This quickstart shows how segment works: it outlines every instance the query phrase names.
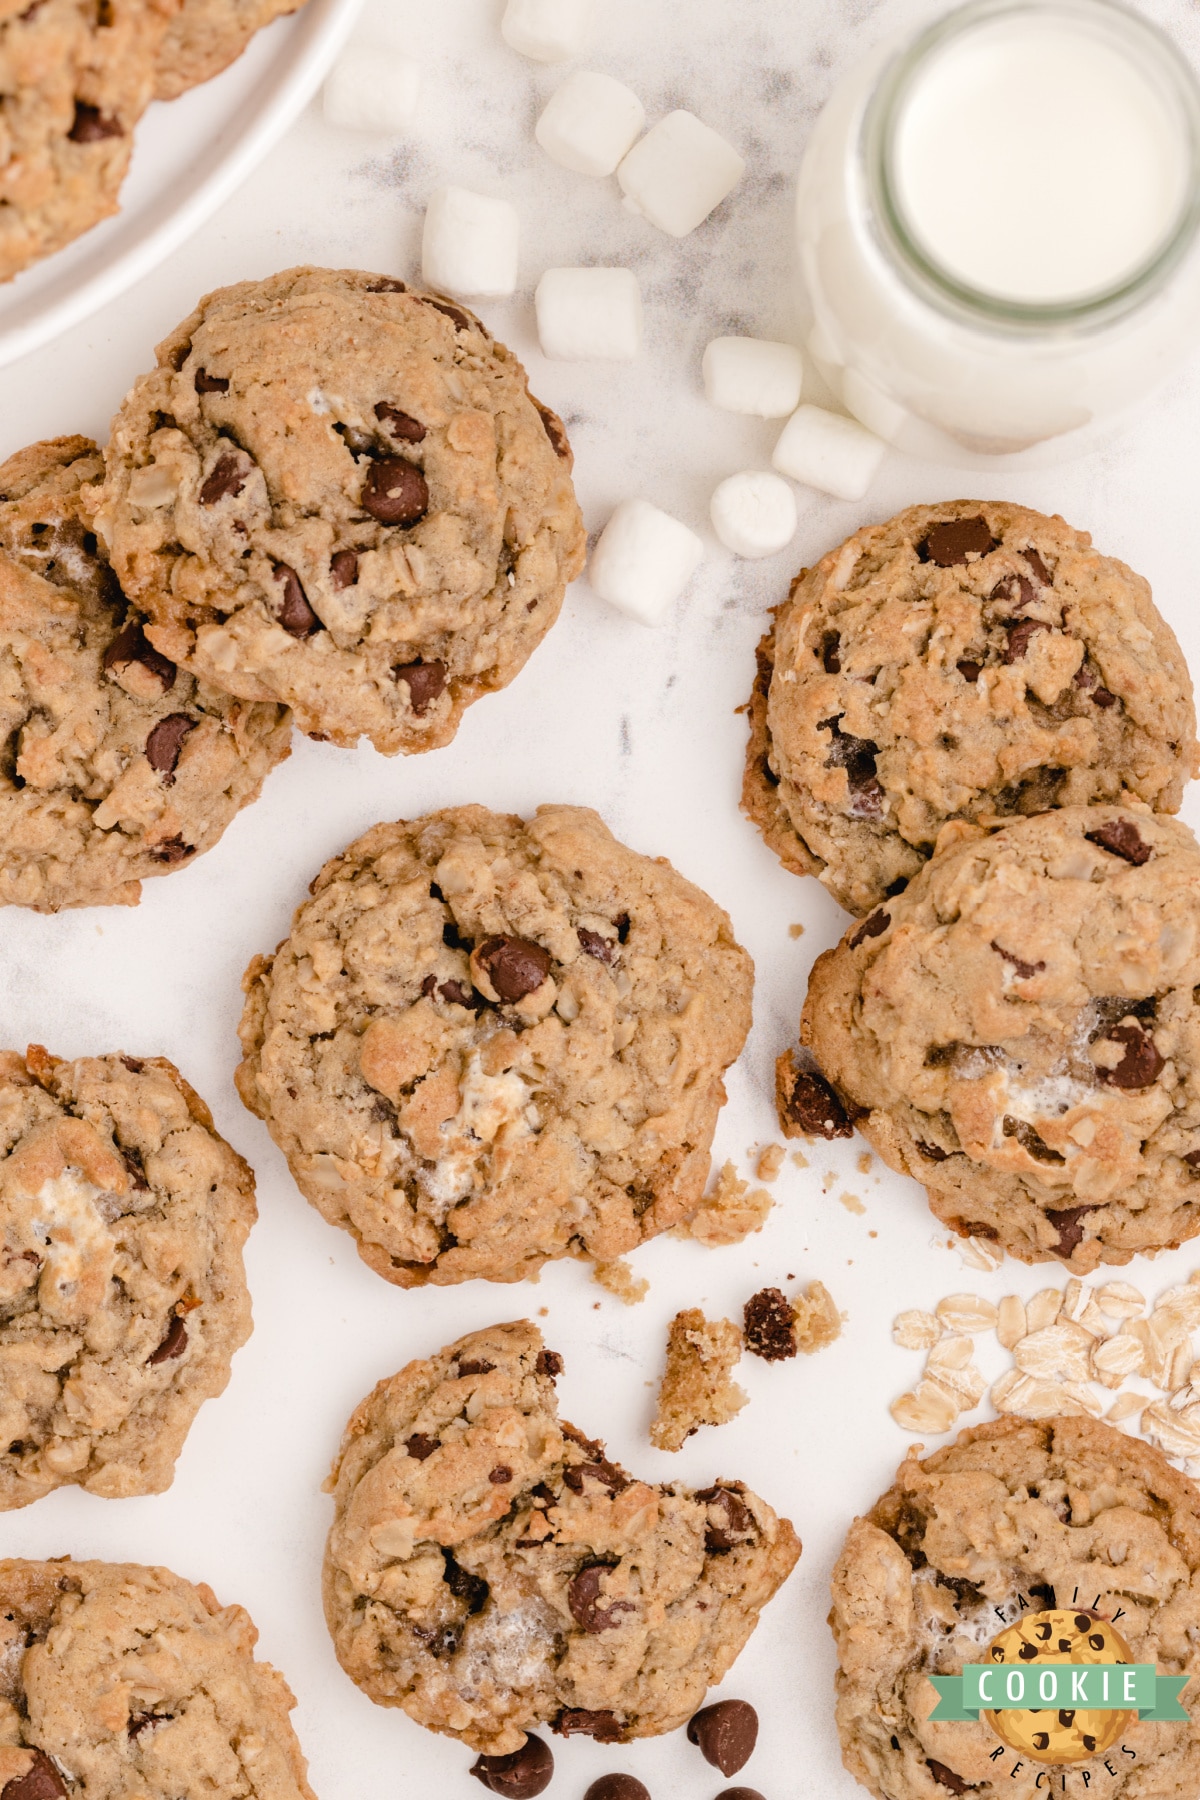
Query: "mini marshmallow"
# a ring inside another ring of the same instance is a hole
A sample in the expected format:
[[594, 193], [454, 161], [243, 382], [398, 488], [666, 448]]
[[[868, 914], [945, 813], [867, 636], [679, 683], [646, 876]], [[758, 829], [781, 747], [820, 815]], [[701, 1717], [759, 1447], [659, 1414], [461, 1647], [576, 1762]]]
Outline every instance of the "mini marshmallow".
[[763, 471], [746, 471], [729, 477], [720, 484], [713, 494], [710, 509], [713, 526], [720, 543], [743, 558], [758, 558], [778, 553], [792, 541], [797, 527], [797, 507], [794, 491], [780, 476]]
[[677, 520], [640, 498], [622, 501], [614, 511], [595, 548], [588, 569], [588, 581], [597, 595], [646, 626], [658, 625], [704, 559], [701, 539]]
[[619, 184], [633, 207], [655, 225], [674, 237], [682, 238], [699, 226], [736, 186], [745, 170], [745, 161], [719, 133], [685, 110], [676, 110], [660, 120], [626, 156], [617, 170]]
[[592, 38], [594, 0], [509, 0], [501, 24], [501, 34], [510, 47], [533, 60], [546, 63], [559, 62], [582, 54], [588, 47]]
[[423, 278], [428, 285], [457, 295], [496, 297], [511, 295], [517, 287], [519, 224], [516, 210], [507, 202], [451, 185], [435, 191], [429, 200], [424, 225], [422, 249]]
[[348, 47], [339, 58], [324, 86], [323, 111], [326, 123], [339, 128], [391, 134], [406, 134], [414, 125], [421, 84], [421, 66], [398, 51], [381, 46], [361, 44]]
[[572, 171], [597, 178], [612, 175], [644, 127], [645, 115], [641, 101], [629, 88], [607, 75], [579, 70], [568, 77], [551, 98], [534, 128], [537, 141], [554, 162]]
[[540, 346], [547, 357], [566, 360], [632, 360], [640, 353], [642, 338], [642, 303], [637, 279], [632, 271], [621, 268], [561, 268], [545, 271], [534, 295]]
[[711, 340], [703, 355], [703, 375], [707, 398], [714, 406], [736, 413], [768, 418], [787, 417], [799, 405], [803, 374], [803, 361], [800, 351], [791, 345], [745, 337], [730, 336]]
[[801, 405], [788, 421], [776, 445], [772, 460], [774, 468], [795, 480], [847, 500], [862, 499], [878, 469], [886, 448], [885, 443], [854, 420], [811, 405]]

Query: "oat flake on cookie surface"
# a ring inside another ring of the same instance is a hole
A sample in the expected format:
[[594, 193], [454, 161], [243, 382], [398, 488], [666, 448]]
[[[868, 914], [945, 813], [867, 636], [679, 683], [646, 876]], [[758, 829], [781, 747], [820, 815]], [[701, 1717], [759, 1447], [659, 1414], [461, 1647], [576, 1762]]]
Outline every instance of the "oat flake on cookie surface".
[[563, 1365], [530, 1322], [519, 1321], [479, 1330], [380, 1383], [352, 1415], [330, 1479], [336, 1511], [325, 1554], [325, 1614], [341, 1666], [371, 1698], [491, 1755], [513, 1752], [537, 1725], [610, 1743], [667, 1732], [685, 1723], [742, 1650], [765, 1606], [795, 1565], [801, 1547], [791, 1525], [739, 1482], [724, 1480], [705, 1490], [640, 1482], [607, 1459], [604, 1447], [558, 1417], [553, 1381]]
[[973, 821], [1132, 796], [1165, 813], [1178, 810], [1184, 784], [1196, 771], [1195, 714], [1187, 665], [1144, 580], [1059, 519], [1006, 503], [963, 501], [911, 508], [883, 524], [864, 528], [799, 576], [759, 650], [759, 671], [752, 698], [743, 805], [787, 867], [818, 876], [847, 910], [861, 916], [918, 873], [948, 820]]
[[304, 732], [349, 746], [364, 734], [384, 753], [422, 751], [451, 741], [467, 704], [511, 682], [558, 616], [566, 586], [582, 569], [586, 540], [570, 477], [571, 453], [560, 421], [531, 398], [522, 365], [463, 307], [390, 278], [361, 272], [302, 268], [214, 292], [158, 348], [158, 367], [137, 382], [115, 418], [94, 519], [126, 594], [151, 619], [147, 634], [166, 656], [235, 694], [291, 705]]
[[1200, 1224], [1200, 847], [1184, 823], [1140, 807], [1072, 807], [1010, 822], [990, 835], [964, 824], [902, 893], [886, 902], [814, 964], [800, 1032], [863, 1133], [890, 1166], [924, 1183], [935, 1214], [963, 1237], [980, 1237], [1027, 1262], [1061, 1259], [1077, 1274], [1192, 1238]]
[[[979, 1663], [1001, 1630], [1038, 1611], [1073, 1608], [1114, 1625], [1138, 1663], [1153, 1663], [1164, 1676], [1195, 1672], [1200, 1624], [1200, 1491], [1153, 1448], [1091, 1419], [1038, 1421], [1004, 1419], [963, 1431], [955, 1442], [921, 1461], [913, 1451], [898, 1469], [895, 1485], [851, 1527], [833, 1576], [832, 1627], [838, 1650], [837, 1721], [846, 1768], [879, 1800], [946, 1800], [947, 1794], [1025, 1800], [1060, 1791], [1059, 1773], [1002, 1745], [984, 1719], [929, 1723], [937, 1696], [927, 1676], [957, 1674], [966, 1663]], [[1112, 1800], [1189, 1799], [1200, 1789], [1200, 1720], [1157, 1722], [1132, 1719], [1116, 1749], [1070, 1765], [1065, 1792], [1111, 1795]], [[1182, 1690], [1183, 1705], [1196, 1713], [1195, 1682]]]
[[82, 499], [104, 473], [99, 451], [87, 438], [69, 437], [31, 445], [0, 466], [0, 904], [19, 904], [50, 913], [65, 907], [137, 903], [141, 880], [178, 870], [215, 844], [239, 810], [258, 796], [266, 774], [290, 753], [291, 719], [285, 707], [235, 699], [185, 673], [149, 644], [82, 513]]
[[0, 1560], [0, 1784], [12, 1800], [131, 1800], [172, 1800], [203, 1794], [210, 1800], [314, 1800], [303, 1755], [288, 1717], [296, 1701], [280, 1672], [253, 1656], [257, 1630], [241, 1605], [222, 1606], [208, 1585], [190, 1583], [165, 1568], [62, 1558], [45, 1561]]
[[683, 1219], [701, 1202], [725, 1070], [739, 1054], [749, 1028], [752, 966], [722, 909], [666, 863], [629, 850], [590, 809], [543, 805], [530, 822], [470, 805], [375, 828], [324, 867], [275, 955], [256, 958], [247, 973], [238, 1087], [245, 1104], [266, 1120], [303, 1193], [329, 1221], [353, 1232], [365, 1261], [398, 1285], [520, 1279], [551, 1258], [575, 1254], [606, 1264]]
[[210, 1112], [169, 1061], [116, 1055], [61, 1061], [35, 1045], [25, 1055], [0, 1054], [0, 1510], [23, 1506], [60, 1486], [76, 1484], [110, 1499], [159, 1492], [169, 1486], [183, 1441], [202, 1402], [225, 1389], [232, 1355], [251, 1334], [250, 1308], [241, 1251], [256, 1214], [252, 1171], [213, 1129]]

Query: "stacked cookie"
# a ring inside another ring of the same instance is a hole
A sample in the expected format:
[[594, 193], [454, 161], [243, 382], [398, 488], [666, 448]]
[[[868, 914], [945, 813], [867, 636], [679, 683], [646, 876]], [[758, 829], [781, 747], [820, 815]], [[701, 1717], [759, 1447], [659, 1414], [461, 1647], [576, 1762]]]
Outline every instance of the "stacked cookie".
[[0, 161], [0, 281], [61, 248], [117, 209], [120, 190], [132, 156], [135, 126], [151, 99], [170, 99], [210, 77], [239, 55], [254, 32], [279, 14], [294, 11], [304, 0], [102, 0], [36, 0], [5, 0], [0, 6], [0, 90], [4, 95], [4, 138]]
[[1171, 817], [1196, 766], [1195, 719], [1186, 665], [1143, 580], [1062, 523], [1013, 506], [962, 502], [911, 511], [857, 534], [799, 578], [760, 650], [743, 803], [788, 868], [818, 876], [861, 921], [813, 969], [798, 1056], [781, 1058], [781, 1117], [786, 1130], [842, 1135], [857, 1124], [889, 1165], [924, 1182], [936, 1214], [963, 1236], [984, 1237], [1029, 1262], [1057, 1257], [1079, 1272], [1184, 1240], [1200, 1229], [1200, 1103], [1192, 1015], [1200, 968], [1200, 852], [1190, 831]]
[[557, 616], [567, 583], [581, 567], [584, 539], [562, 424], [529, 396], [522, 367], [463, 309], [387, 277], [304, 269], [211, 295], [160, 347], [157, 367], [126, 398], [104, 457], [85, 439], [62, 439], [21, 452], [0, 469], [0, 638], [7, 672], [0, 687], [4, 748], [0, 779], [0, 900], [39, 908], [137, 902], [141, 879], [183, 866], [213, 843], [288, 750], [291, 714], [311, 736], [350, 746], [365, 734], [385, 753], [414, 752], [449, 742], [467, 705], [511, 681]]

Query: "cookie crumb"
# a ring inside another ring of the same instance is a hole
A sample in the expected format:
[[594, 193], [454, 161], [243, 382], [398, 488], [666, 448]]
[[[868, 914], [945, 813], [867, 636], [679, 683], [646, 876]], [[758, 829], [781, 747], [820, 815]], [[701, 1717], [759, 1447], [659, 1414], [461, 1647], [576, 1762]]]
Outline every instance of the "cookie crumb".
[[813, 1354], [831, 1344], [841, 1335], [843, 1319], [827, 1289], [819, 1280], [814, 1280], [793, 1302], [795, 1314], [795, 1336], [798, 1349], [804, 1354]]
[[858, 1156], [856, 1165], [859, 1173], [866, 1175], [870, 1173], [873, 1165], [873, 1158], [870, 1152], [864, 1151]]
[[670, 1323], [665, 1367], [656, 1413], [650, 1428], [650, 1439], [657, 1449], [675, 1452], [702, 1425], [719, 1425], [731, 1419], [747, 1403], [748, 1395], [729, 1378], [743, 1350], [742, 1334], [730, 1320], [709, 1321], [697, 1307], [681, 1311]]
[[856, 1215], [863, 1215], [866, 1211], [865, 1205], [857, 1195], [849, 1192], [844, 1192], [839, 1195], [839, 1203], [848, 1211]]
[[791, 1159], [794, 1165], [802, 1169], [810, 1167], [809, 1161], [803, 1152], [797, 1150], [791, 1153]]
[[748, 1183], [740, 1179], [732, 1162], [726, 1162], [721, 1169], [713, 1188], [690, 1218], [674, 1228], [671, 1235], [693, 1239], [711, 1248], [736, 1244], [763, 1227], [774, 1203], [771, 1196], [762, 1188], [750, 1190]]
[[624, 1259], [618, 1259], [608, 1262], [598, 1262], [592, 1265], [592, 1279], [628, 1306], [640, 1303], [648, 1293], [650, 1285], [648, 1279], [635, 1275], [629, 1263]]
[[789, 925], [788, 930], [788, 936], [794, 940], [801, 938], [805, 931], [805, 924], [796, 922]]
[[786, 1153], [782, 1145], [772, 1143], [764, 1148], [759, 1155], [755, 1170], [756, 1178], [762, 1181], [772, 1181], [779, 1175]]
[[745, 1304], [743, 1322], [746, 1349], [768, 1362], [789, 1359], [797, 1354], [795, 1326], [796, 1311], [779, 1288], [764, 1288], [752, 1296]]

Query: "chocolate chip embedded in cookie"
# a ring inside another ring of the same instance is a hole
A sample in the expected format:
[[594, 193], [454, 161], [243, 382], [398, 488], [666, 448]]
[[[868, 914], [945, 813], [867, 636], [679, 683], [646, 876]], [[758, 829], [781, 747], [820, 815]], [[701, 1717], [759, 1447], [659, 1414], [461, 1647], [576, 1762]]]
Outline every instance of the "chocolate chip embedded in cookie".
[[1197, 771], [1191, 680], [1175, 637], [1153, 605], [1146, 582], [1058, 519], [1004, 503], [964, 501], [907, 510], [884, 524], [863, 529], [798, 577], [759, 650], [742, 805], [788, 868], [817, 875], [849, 911], [865, 916], [919, 871], [947, 822], [1040, 812], [1056, 806], [1119, 800], [1126, 791], [1161, 812], [1177, 811], [1184, 782]]
[[570, 477], [570, 453], [556, 421], [531, 399], [521, 364], [466, 311], [398, 280], [357, 272], [302, 268], [212, 293], [158, 349], [158, 368], [137, 382], [114, 422], [105, 485], [93, 503], [96, 525], [130, 600], [148, 616], [150, 641], [178, 664], [244, 698], [286, 702], [304, 731], [346, 746], [365, 734], [385, 754], [428, 750], [451, 741], [467, 705], [511, 682], [558, 616], [566, 586], [582, 569], [586, 540]]
[[[1145, 1793], [1187, 1795], [1200, 1754], [1200, 1717], [1171, 1724], [1127, 1716], [1114, 1753], [1097, 1737], [1090, 1748], [1072, 1713], [1009, 1712], [931, 1723], [936, 1696], [928, 1676], [955, 1675], [1026, 1633], [1026, 1621], [1064, 1621], [1062, 1661], [1107, 1661], [1115, 1644], [1124, 1642], [1130, 1661], [1182, 1676], [1191, 1670], [1191, 1644], [1200, 1633], [1200, 1491], [1150, 1446], [1089, 1418], [999, 1420], [963, 1432], [956, 1442], [923, 1460], [911, 1453], [899, 1468], [894, 1486], [850, 1529], [833, 1577], [832, 1627], [838, 1650], [837, 1722], [846, 1768], [879, 1800], [933, 1800], [942, 1793], [1027, 1799], [1060, 1789], [1064, 1770], [1048, 1765], [1055, 1740], [1072, 1756], [1064, 1789], [1130, 1800]], [[1029, 1749], [1005, 1742], [1028, 1727]], [[993, 1719], [1021, 1728], [998, 1737]], [[1036, 1638], [1020, 1659], [1033, 1661]], [[1072, 1655], [1081, 1636], [1087, 1652]]]
[[134, 617], [82, 511], [82, 498], [103, 472], [100, 454], [87, 438], [66, 438], [31, 446], [0, 466], [0, 645], [7, 674], [0, 695], [0, 904], [22, 904], [48, 913], [64, 907], [137, 903], [142, 880], [184, 866], [215, 844], [241, 807], [256, 799], [267, 772], [290, 753], [291, 717], [281, 706], [237, 700], [189, 676], [150, 643], [140, 620]]
[[203, 1771], [202, 1790], [213, 1800], [313, 1800], [304, 1758], [288, 1717], [296, 1702], [280, 1672], [252, 1655], [258, 1634], [243, 1607], [221, 1606], [207, 1584], [194, 1585], [164, 1568], [61, 1558], [46, 1561], [0, 1560], [0, 1653], [5, 1671], [0, 1774], [8, 1800], [64, 1800], [68, 1793], [170, 1800], [194, 1786], [184, 1771]]
[[882, 932], [857, 926], [813, 967], [800, 1034], [839, 1093], [863, 1112], [857, 1127], [891, 1166], [923, 1182], [936, 1215], [961, 1235], [985, 1237], [1025, 1261], [1062, 1260], [1077, 1273], [1181, 1242], [1200, 1232], [1200, 1188], [1195, 1161], [1200, 1139], [1200, 846], [1183, 823], [1139, 807], [1071, 807], [1008, 823], [990, 835], [966, 826], [887, 907]]
[[[519, 1753], [529, 1731], [546, 1724], [562, 1735], [586, 1734], [605, 1744], [670, 1731], [686, 1723], [744, 1646], [763, 1607], [790, 1573], [801, 1550], [790, 1524], [737, 1482], [696, 1494], [680, 1484], [644, 1484], [607, 1460], [603, 1446], [558, 1419], [552, 1381], [540, 1374], [541, 1336], [531, 1323], [520, 1321], [478, 1331], [379, 1383], [350, 1419], [330, 1480], [336, 1508], [323, 1570], [326, 1617], [341, 1666], [375, 1702], [401, 1707], [420, 1724], [463, 1740], [492, 1759]], [[413, 1438], [434, 1448], [414, 1457]]]
[[208, 1109], [168, 1061], [115, 1055], [61, 1062], [36, 1045], [25, 1056], [0, 1052], [0, 1101], [6, 1122], [0, 1185], [0, 1509], [21, 1507], [59, 1486], [74, 1484], [111, 1498], [159, 1492], [170, 1485], [177, 1456], [201, 1403], [224, 1390], [232, 1357], [252, 1328], [241, 1250], [256, 1215], [252, 1171], [214, 1131]]
[[530, 822], [468, 806], [374, 829], [320, 871], [285, 943], [247, 971], [238, 1089], [247, 1106], [266, 1120], [302, 1191], [326, 1218], [352, 1232], [370, 1266], [398, 1285], [519, 1279], [553, 1256], [580, 1255], [606, 1264], [689, 1215], [702, 1199], [724, 1071], [739, 1054], [750, 1024], [751, 965], [720, 908], [666, 864], [626, 849], [587, 809], [545, 805]]

